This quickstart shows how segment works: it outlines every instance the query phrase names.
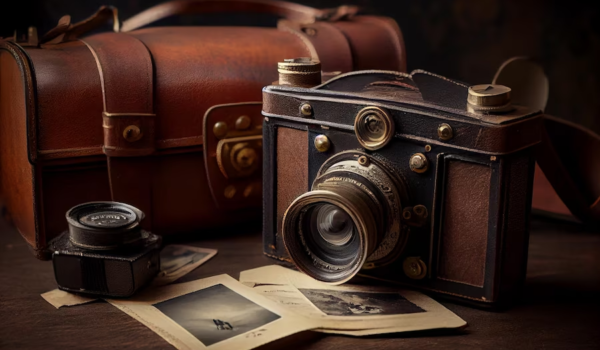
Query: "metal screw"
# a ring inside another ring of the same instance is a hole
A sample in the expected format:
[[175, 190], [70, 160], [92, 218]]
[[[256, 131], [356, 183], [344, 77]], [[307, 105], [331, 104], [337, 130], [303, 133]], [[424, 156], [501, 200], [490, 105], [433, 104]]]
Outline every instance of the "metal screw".
[[310, 104], [306, 103], [302, 105], [301, 104], [300, 111], [303, 116], [309, 117], [307, 116], [312, 116], [313, 112], [312, 106]]
[[453, 138], [453, 131], [452, 127], [448, 124], [444, 123], [438, 126], [438, 135], [439, 139], [443, 141], [447, 141]]
[[143, 133], [139, 127], [135, 125], [130, 125], [125, 128], [123, 132], [123, 136], [127, 141], [132, 142], [138, 141], [138, 140], [142, 138], [143, 134]]
[[421, 153], [417, 153], [412, 155], [409, 161], [409, 166], [411, 170], [418, 173], [422, 173], [426, 171], [428, 168], [428, 162], [426, 156]]
[[358, 161], [359, 165], [367, 167], [369, 164], [370, 163], [368, 158], [366, 156], [362, 156], [358, 158]]
[[403, 210], [403, 218], [407, 220], [410, 220], [412, 216], [412, 214], [409, 208]]
[[249, 128], [251, 124], [251, 120], [248, 116], [244, 115], [238, 118], [235, 123], [236, 129], [240, 130], [244, 130]]
[[213, 127], [213, 132], [216, 137], [220, 139], [226, 136], [228, 131], [228, 127], [226, 123], [221, 121], [222, 122], [217, 122]]
[[314, 141], [315, 148], [322, 153], [328, 151], [331, 145], [331, 144], [327, 136], [323, 135], [317, 135]]
[[414, 279], [421, 279], [425, 277], [427, 271], [427, 267], [423, 261], [418, 257], [409, 257], [404, 260], [403, 264], [403, 268], [404, 272], [409, 278]]
[[430, 152], [432, 148], [430, 145], [426, 145], [425, 148], [425, 152]]
[[230, 185], [226, 187], [224, 191], [224, 196], [229, 199], [230, 199], [234, 197], [236, 193], [236, 188], [232, 185]]

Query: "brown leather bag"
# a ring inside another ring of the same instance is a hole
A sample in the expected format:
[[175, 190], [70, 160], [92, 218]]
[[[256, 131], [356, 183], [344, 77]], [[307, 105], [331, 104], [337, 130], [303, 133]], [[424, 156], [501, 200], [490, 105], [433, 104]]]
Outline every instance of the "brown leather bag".
[[[212, 1], [192, 0], [163, 3], [119, 24], [116, 8], [104, 7], [87, 20], [72, 25], [68, 16], [39, 40], [33, 35], [23, 42], [7, 39], [0, 41], [0, 175], [3, 200], [15, 225], [40, 258], [44, 258], [46, 243], [66, 229], [65, 212], [74, 205], [88, 201], [113, 200], [131, 204], [145, 211], [147, 228], [158, 234], [192, 232], [261, 218], [261, 89], [277, 79], [277, 62], [293, 57], [310, 57], [320, 60], [325, 73], [367, 69], [406, 71], [404, 46], [400, 29], [391, 18], [356, 15], [357, 9], [348, 5], [324, 11], [286, 2], [253, 0], [230, 0]], [[235, 11], [272, 13], [281, 17], [277, 29], [244, 27], [167, 27], [139, 28], [170, 15]], [[113, 19], [115, 31], [82, 37], [86, 33]]]

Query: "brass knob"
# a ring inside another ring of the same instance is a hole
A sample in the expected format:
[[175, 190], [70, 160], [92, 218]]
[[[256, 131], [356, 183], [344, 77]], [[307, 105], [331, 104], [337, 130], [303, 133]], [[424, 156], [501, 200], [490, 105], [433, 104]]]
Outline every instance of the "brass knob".
[[418, 257], [409, 257], [404, 260], [403, 265], [403, 269], [406, 276], [412, 279], [421, 279], [425, 277], [427, 272], [427, 267], [425, 263]]
[[449, 124], [443, 123], [438, 126], [438, 131], [437, 129], [439, 139], [443, 141], [447, 141], [453, 138], [453, 131], [452, 127]]
[[241, 168], [248, 168], [252, 166], [256, 160], [257, 159], [257, 155], [256, 151], [252, 148], [244, 148], [237, 152], [235, 160], [236, 160], [237, 165]]
[[323, 135], [319, 135], [315, 137], [314, 143], [315, 147], [318, 151], [322, 153], [328, 151], [331, 145], [331, 144], [327, 136]]
[[289, 85], [303, 87], [312, 87], [321, 84], [321, 64], [319, 61], [306, 57], [301, 58], [287, 59], [282, 62], [278, 62], [279, 82], [280, 85]]
[[501, 85], [485, 84], [468, 87], [467, 109], [471, 112], [478, 113], [485, 113], [504, 112], [512, 110], [510, 99], [511, 92], [511, 88]]
[[213, 127], [213, 133], [216, 137], [220, 139], [226, 136], [228, 131], [228, 127], [226, 123], [221, 121], [216, 123], [215, 123]]
[[411, 170], [417, 173], [424, 173], [428, 168], [428, 163], [427, 159], [425, 155], [421, 153], [417, 153], [412, 155], [409, 161], [409, 166]]
[[244, 130], [249, 128], [251, 124], [251, 120], [248, 116], [242, 115], [244, 116], [240, 116], [236, 121], [235, 125], [237, 130]]
[[125, 128], [123, 132], [123, 136], [126, 140], [130, 142], [134, 142], [137, 141], [143, 137], [143, 133], [139, 127], [135, 125], [130, 125]]

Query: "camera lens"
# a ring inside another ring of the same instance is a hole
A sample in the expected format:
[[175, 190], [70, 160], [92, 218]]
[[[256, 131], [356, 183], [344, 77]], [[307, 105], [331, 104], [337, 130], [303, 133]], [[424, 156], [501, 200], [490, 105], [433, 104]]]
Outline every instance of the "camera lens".
[[312, 185], [312, 190], [298, 197], [288, 208], [283, 219], [282, 233], [284, 244], [292, 260], [301, 271], [318, 280], [335, 284], [345, 283], [360, 271], [365, 266], [377, 267], [387, 264], [394, 260], [402, 250], [406, 242], [407, 232], [400, 222], [401, 203], [400, 198], [407, 198], [402, 181], [397, 177], [378, 160], [372, 157], [368, 162], [359, 164], [358, 159], [369, 155], [356, 151], [346, 151], [333, 156], [324, 163]]
[[348, 243], [352, 237], [354, 230], [354, 225], [349, 215], [337, 206], [329, 204], [319, 204], [313, 211], [311, 217], [311, 226], [315, 227], [321, 238], [328, 243], [337, 246], [342, 246]]
[[124, 247], [135, 243], [143, 239], [140, 225], [140, 221], [144, 218], [144, 214], [138, 209], [134, 207], [123, 203], [111, 202], [91, 202], [79, 205], [72, 208], [66, 213], [66, 218], [69, 225], [69, 239], [74, 245], [84, 249], [101, 250], [110, 250]]

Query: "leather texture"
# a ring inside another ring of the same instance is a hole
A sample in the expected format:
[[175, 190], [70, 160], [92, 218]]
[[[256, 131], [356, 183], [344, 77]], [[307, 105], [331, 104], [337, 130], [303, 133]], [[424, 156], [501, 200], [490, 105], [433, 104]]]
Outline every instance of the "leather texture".
[[[159, 234], [191, 232], [242, 223], [260, 217], [260, 172], [247, 179], [231, 177], [215, 155], [228, 145], [213, 137], [213, 125], [219, 122], [232, 123], [243, 115], [250, 116], [253, 126], [260, 126], [262, 118], [258, 113], [262, 87], [277, 80], [277, 63], [287, 58], [310, 57], [320, 60], [330, 76], [357, 69], [374, 68], [393, 70], [405, 70], [405, 52], [400, 30], [393, 20], [381, 17], [356, 15], [356, 7], [349, 6], [321, 10], [283, 2], [241, 0], [237, 1], [176, 1], [161, 5], [120, 25], [116, 8], [104, 7], [88, 19], [74, 24], [67, 15], [36, 46], [0, 40], [2, 88], [1, 120], [13, 129], [2, 128], [2, 142], [13, 145], [4, 147], [0, 154], [3, 197], [16, 225], [39, 257], [44, 257], [47, 242], [65, 229], [64, 212], [74, 205], [93, 200], [118, 200], [135, 205], [146, 212], [145, 227]], [[225, 10], [271, 13], [283, 17], [276, 28], [228, 27], [152, 27], [135, 29], [167, 15], [215, 12]], [[84, 35], [111, 21], [116, 32]], [[215, 108], [223, 105], [237, 106], [226, 109]], [[231, 189], [234, 185], [235, 194], [230, 200]]]

